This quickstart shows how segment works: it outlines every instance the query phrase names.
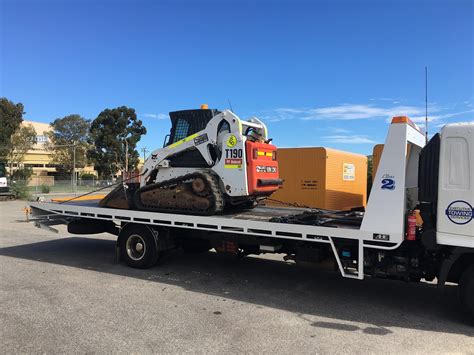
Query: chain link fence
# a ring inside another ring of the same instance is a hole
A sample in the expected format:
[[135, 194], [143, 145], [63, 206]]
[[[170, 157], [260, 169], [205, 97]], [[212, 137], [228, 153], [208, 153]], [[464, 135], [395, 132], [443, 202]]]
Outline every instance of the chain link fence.
[[49, 176], [34, 176], [27, 180], [10, 180], [9, 185], [18, 198], [23, 199], [33, 199], [39, 196], [77, 196], [95, 191], [101, 189], [97, 192], [101, 194], [106, 194], [114, 188], [118, 180], [80, 179], [80, 178], [75, 181], [71, 178], [67, 179], [60, 179]]

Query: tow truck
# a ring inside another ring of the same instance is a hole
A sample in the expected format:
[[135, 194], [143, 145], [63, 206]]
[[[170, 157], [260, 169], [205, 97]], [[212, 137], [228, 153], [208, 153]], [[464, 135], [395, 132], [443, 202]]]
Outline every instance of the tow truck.
[[99, 207], [99, 200], [79, 201], [73, 200], [60, 203], [48, 202], [30, 202], [35, 226], [52, 230], [55, 225], [66, 224], [69, 234], [83, 234], [110, 233], [117, 236], [116, 249], [118, 257], [131, 267], [151, 268], [166, 251], [177, 248], [208, 251], [214, 248], [216, 252], [244, 256], [252, 254], [285, 253], [287, 259], [325, 264], [330, 261], [343, 277], [361, 280], [367, 277], [377, 277], [414, 282], [435, 280], [440, 287], [448, 282], [459, 284], [461, 302], [474, 318], [474, 229], [473, 214], [474, 194], [474, 123], [448, 124], [427, 143], [423, 132], [406, 116], [392, 118], [379, 165], [365, 210], [335, 211], [286, 207], [281, 208], [261, 206], [246, 211], [238, 210], [210, 216], [202, 216]]
[[0, 201], [5, 200], [14, 200], [15, 198], [15, 194], [10, 190], [8, 178], [7, 179], [6, 172], [5, 164], [4, 162], [0, 162]]

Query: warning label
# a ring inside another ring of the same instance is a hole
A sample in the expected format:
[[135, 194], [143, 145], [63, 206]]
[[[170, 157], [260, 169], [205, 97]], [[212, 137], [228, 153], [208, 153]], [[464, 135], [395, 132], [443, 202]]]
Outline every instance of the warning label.
[[355, 166], [354, 164], [344, 163], [343, 166], [343, 180], [346, 181], [354, 181], [355, 179]]
[[318, 181], [316, 180], [302, 180], [301, 183], [301, 189], [308, 190], [317, 190], [318, 188]]

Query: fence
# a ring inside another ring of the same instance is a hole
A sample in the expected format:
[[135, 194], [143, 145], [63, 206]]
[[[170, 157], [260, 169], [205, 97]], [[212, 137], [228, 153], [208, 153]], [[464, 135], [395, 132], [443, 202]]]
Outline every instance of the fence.
[[72, 195], [79, 195], [101, 189], [98, 193], [107, 193], [113, 189], [117, 181], [109, 180], [98, 180], [94, 179], [90, 180], [86, 180], [78, 179], [76, 182], [71, 179], [56, 179], [52, 177], [33, 177], [26, 182], [22, 181], [16, 181], [11, 185], [21, 185], [25, 186], [29, 193], [36, 196], [41, 195], [57, 194]]

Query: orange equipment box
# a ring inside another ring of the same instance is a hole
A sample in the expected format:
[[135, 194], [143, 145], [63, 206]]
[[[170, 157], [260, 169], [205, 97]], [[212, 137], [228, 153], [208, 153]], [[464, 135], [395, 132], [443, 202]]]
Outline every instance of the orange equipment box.
[[[367, 170], [368, 160], [366, 156], [322, 147], [311, 147], [307, 148], [278, 148], [277, 156], [280, 172], [280, 178], [284, 180], [280, 189], [271, 195], [270, 199], [286, 203], [317, 208], [336, 210], [343, 210], [357, 207], [366, 206], [367, 192]], [[270, 201], [266, 203], [276, 206], [284, 204], [274, 201]]]
[[372, 163], [372, 176], [374, 180], [376, 173], [382, 154], [384, 146], [383, 144], [378, 144], [373, 147]]

